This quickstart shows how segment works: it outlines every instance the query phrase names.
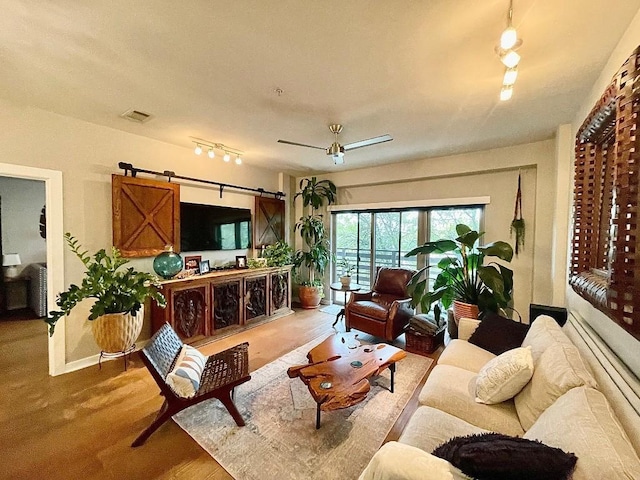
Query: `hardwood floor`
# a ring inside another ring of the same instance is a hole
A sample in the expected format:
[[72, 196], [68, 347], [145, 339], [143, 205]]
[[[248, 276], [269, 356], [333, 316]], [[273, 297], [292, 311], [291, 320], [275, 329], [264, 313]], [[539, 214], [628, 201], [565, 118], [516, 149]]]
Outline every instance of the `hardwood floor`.
[[[162, 402], [157, 386], [136, 355], [132, 357], [128, 371], [124, 372], [122, 360], [106, 362], [100, 371], [97, 366], [57, 377], [48, 376], [46, 326], [42, 320], [0, 322], [0, 438], [1, 478], [22, 479], [228, 479], [232, 478], [203, 449], [172, 421], [167, 422], [141, 447], [134, 449], [129, 445], [153, 419]], [[202, 353], [211, 354], [244, 341], [250, 342], [250, 372], [320, 335], [334, 331], [331, 327], [335, 317], [318, 311], [297, 310], [295, 314], [281, 318], [201, 347]], [[386, 439], [396, 439], [417, 404], [417, 392]], [[364, 341], [374, 339], [362, 333]], [[396, 344], [403, 345], [402, 337]], [[337, 326], [343, 332], [343, 323]]]

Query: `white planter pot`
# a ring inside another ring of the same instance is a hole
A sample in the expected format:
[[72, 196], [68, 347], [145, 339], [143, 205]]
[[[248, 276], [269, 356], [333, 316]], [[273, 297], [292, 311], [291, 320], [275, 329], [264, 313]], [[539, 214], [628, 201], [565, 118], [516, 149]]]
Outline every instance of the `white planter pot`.
[[342, 276], [344, 277], [340, 277], [340, 281], [343, 287], [349, 287], [351, 282], [351, 277], [349, 276]]
[[143, 325], [144, 311], [144, 305], [138, 312], [136, 316], [126, 313], [105, 314], [95, 320], [91, 321], [94, 338], [103, 353], [113, 353], [126, 352], [132, 347], [139, 336]]

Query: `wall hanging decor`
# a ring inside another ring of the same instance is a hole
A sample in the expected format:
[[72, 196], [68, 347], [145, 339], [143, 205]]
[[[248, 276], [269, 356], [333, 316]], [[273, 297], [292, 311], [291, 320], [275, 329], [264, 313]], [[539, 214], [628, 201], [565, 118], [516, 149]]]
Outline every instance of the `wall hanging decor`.
[[574, 290], [640, 341], [640, 251], [637, 240], [640, 235], [639, 207], [640, 203], [640, 152], [637, 133], [640, 122], [640, 47], [638, 47], [621, 67], [577, 132], [575, 143], [573, 232], [569, 282]]
[[515, 255], [517, 256], [520, 250], [524, 248], [525, 232], [525, 223], [522, 217], [522, 204], [521, 181], [521, 174], [519, 171], [518, 176], [518, 180], [516, 197], [514, 211], [514, 217], [510, 226], [510, 235], [512, 239], [515, 232]]

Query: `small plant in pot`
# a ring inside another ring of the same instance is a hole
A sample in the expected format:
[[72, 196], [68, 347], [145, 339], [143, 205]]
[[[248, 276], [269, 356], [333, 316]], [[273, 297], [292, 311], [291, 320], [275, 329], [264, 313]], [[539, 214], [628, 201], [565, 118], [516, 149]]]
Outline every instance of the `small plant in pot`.
[[90, 256], [70, 233], [66, 233], [64, 238], [72, 251], [82, 262], [87, 270], [80, 286], [72, 284], [67, 291], [59, 294], [56, 303], [60, 310], [51, 311], [45, 321], [49, 326], [49, 334], [53, 335], [56, 323], [62, 317], [67, 315], [82, 301], [89, 298], [94, 298], [96, 302], [92, 305], [88, 319], [92, 321], [92, 329], [96, 342], [103, 352], [114, 353], [128, 351], [137, 339], [142, 328], [144, 303], [147, 298], [152, 298], [161, 307], [166, 307], [166, 300], [158, 290], [157, 277], [148, 273], [135, 271], [132, 267], [121, 269], [129, 261], [122, 258], [118, 248], [112, 247], [111, 256], [103, 249]]
[[322, 215], [318, 213], [319, 209], [334, 202], [336, 198], [336, 186], [329, 180], [317, 181], [316, 176], [309, 179], [300, 180], [300, 191], [295, 195], [294, 200], [300, 196], [303, 201], [303, 210], [307, 210], [307, 214], [300, 218], [295, 227], [295, 231], [299, 232], [303, 242], [303, 248], [294, 253], [294, 266], [299, 286], [298, 292], [302, 308], [317, 308], [323, 295], [322, 277], [331, 259], [331, 254]]
[[355, 266], [349, 262], [348, 257], [344, 257], [339, 261], [337, 262], [337, 266], [341, 267], [342, 271], [342, 276], [340, 277], [340, 281], [343, 287], [349, 287], [351, 283], [351, 273], [355, 270]]
[[[497, 241], [484, 246], [476, 246], [476, 242], [483, 234], [463, 224], [457, 224], [456, 229], [457, 237], [453, 239], [444, 239], [428, 242], [412, 250], [404, 256], [408, 257], [423, 254], [444, 254], [444, 258], [437, 265], [440, 271], [435, 278], [429, 278], [429, 265], [419, 270], [412, 278], [408, 286], [409, 292], [412, 296], [414, 305], [420, 305], [423, 313], [428, 313], [434, 303], [440, 302], [446, 310], [453, 304], [456, 321], [461, 317], [481, 318], [486, 312], [497, 312], [502, 308], [509, 308], [512, 299], [513, 281], [513, 271], [505, 266], [494, 262], [484, 265], [486, 257], [495, 257], [509, 263], [513, 256], [513, 248], [507, 242]], [[429, 290], [429, 280], [433, 280], [433, 289]]]

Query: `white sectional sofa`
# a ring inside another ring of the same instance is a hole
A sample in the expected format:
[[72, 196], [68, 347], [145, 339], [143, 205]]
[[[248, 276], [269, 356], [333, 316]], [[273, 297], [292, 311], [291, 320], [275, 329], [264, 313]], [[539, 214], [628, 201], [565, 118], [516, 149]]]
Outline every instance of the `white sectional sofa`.
[[[538, 441], [574, 454], [579, 457], [572, 478], [577, 480], [590, 479], [640, 479], [640, 460], [636, 451], [640, 448], [640, 422], [635, 405], [630, 405], [627, 394], [612, 386], [611, 379], [606, 380], [596, 356], [585, 362], [581, 352], [563, 330], [573, 329], [571, 335], [574, 341], [580, 339], [574, 327], [567, 326], [563, 329], [550, 317], [542, 316], [534, 321], [521, 346], [530, 346], [533, 359], [533, 377], [514, 398], [495, 405], [475, 403], [475, 380], [478, 372], [495, 355], [461, 339], [452, 340], [443, 352], [419, 396], [420, 405], [409, 421], [398, 441], [386, 444], [375, 455], [361, 476], [361, 480], [453, 478], [464, 479], [469, 478], [449, 463], [429, 454], [438, 446], [454, 437], [484, 433], [491, 431]], [[627, 430], [623, 427], [609, 401], [602, 391], [609, 392], [620, 406]], [[460, 330], [468, 335], [469, 325], [468, 321]]]

